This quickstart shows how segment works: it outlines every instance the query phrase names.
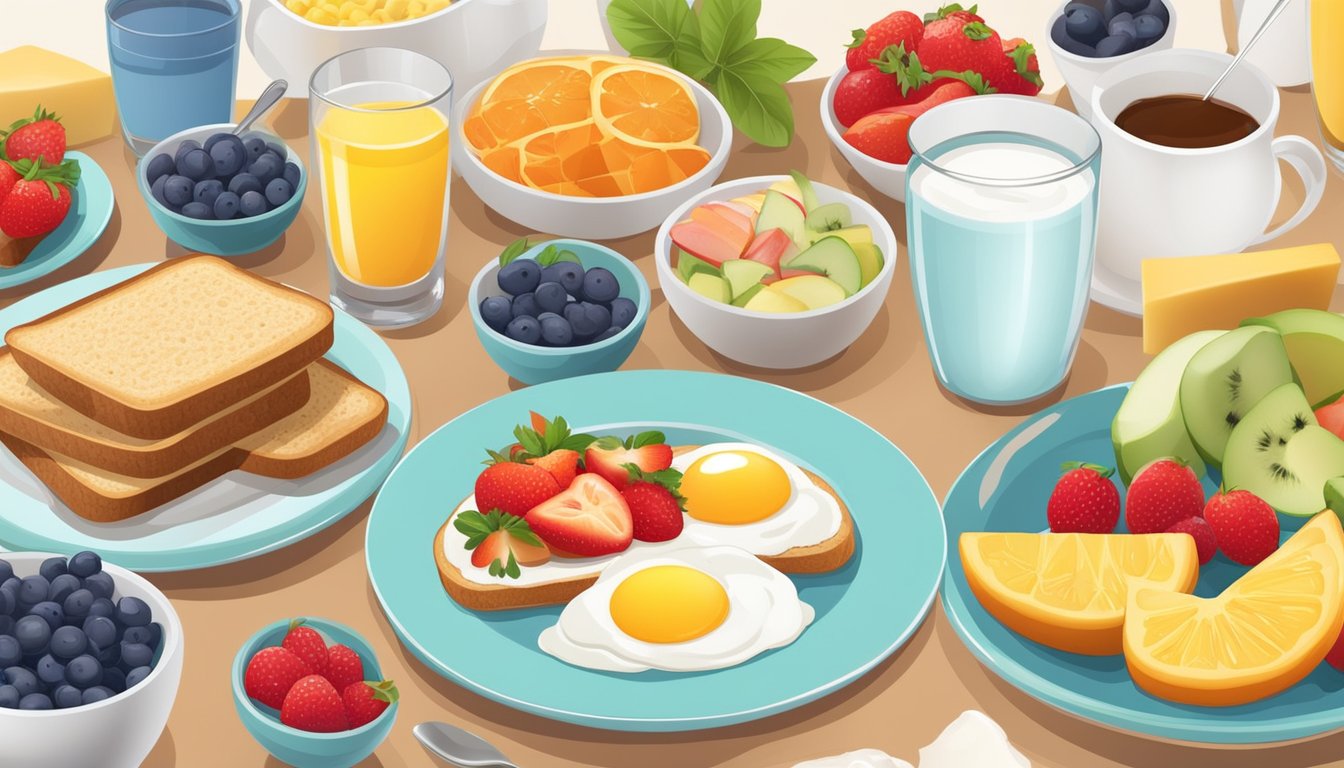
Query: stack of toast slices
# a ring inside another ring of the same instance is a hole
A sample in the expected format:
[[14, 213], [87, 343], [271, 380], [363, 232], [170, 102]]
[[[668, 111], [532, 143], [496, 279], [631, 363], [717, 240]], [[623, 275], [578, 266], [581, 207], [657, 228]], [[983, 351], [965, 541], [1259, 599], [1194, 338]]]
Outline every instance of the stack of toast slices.
[[163, 263], [133, 278], [6, 333], [0, 352], [0, 441], [75, 514], [95, 522], [115, 522], [149, 511], [234, 470], [288, 480], [312, 474], [347, 456], [379, 434], [387, 420], [387, 402], [382, 395], [323, 357], [333, 342], [333, 313], [327, 302], [261, 278], [216, 257], [194, 256]]

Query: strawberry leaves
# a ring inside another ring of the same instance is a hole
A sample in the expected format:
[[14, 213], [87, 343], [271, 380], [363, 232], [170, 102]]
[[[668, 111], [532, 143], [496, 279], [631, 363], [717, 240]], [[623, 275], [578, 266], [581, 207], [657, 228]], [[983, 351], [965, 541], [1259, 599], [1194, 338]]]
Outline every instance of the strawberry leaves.
[[642, 482], [648, 482], [661, 486], [669, 491], [684, 512], [685, 499], [679, 492], [680, 485], [683, 475], [679, 470], [669, 468], [653, 472], [645, 472], [637, 465], [633, 463], [626, 463], [621, 466], [629, 473], [629, 483]]
[[1069, 472], [1079, 469], [1085, 469], [1093, 471], [1102, 478], [1109, 478], [1114, 472], [1115, 469], [1095, 464], [1075, 461], [1068, 461], [1061, 464], [1061, 473], [1067, 474]]
[[[501, 512], [495, 509], [484, 515], [475, 510], [465, 510], [457, 515], [454, 520], [454, 527], [467, 538], [463, 548], [467, 550], [475, 550], [497, 533], [502, 533], [524, 544], [538, 547], [543, 546], [541, 541], [532, 530], [525, 519]], [[488, 572], [492, 577], [518, 579], [521, 573], [520, 567], [511, 548], [509, 548], [507, 562], [503, 562], [497, 557], [489, 563]]]
[[995, 32], [982, 22], [972, 22], [963, 26], [962, 31], [963, 35], [969, 39], [977, 41], [985, 40], [991, 37]]
[[978, 11], [978, 5], [972, 5], [969, 9], [964, 9], [958, 2], [940, 7], [937, 11], [924, 14], [923, 20], [926, 24], [943, 19], [951, 15], [952, 13], [964, 11], [969, 14], [976, 15]]
[[582, 454], [597, 438], [587, 434], [572, 434], [569, 426], [563, 417], [558, 416], [550, 420], [542, 420], [543, 429], [539, 431], [529, 426], [520, 425], [514, 428], [514, 436], [523, 450], [512, 457], [514, 461], [524, 462], [530, 458], [539, 458], [558, 450], [572, 450]]
[[592, 444], [599, 448], [610, 451], [623, 448], [629, 450], [637, 449], [649, 445], [662, 444], [666, 442], [665, 434], [659, 431], [653, 430], [638, 433], [628, 437], [623, 442], [620, 438], [613, 436], [606, 436], [595, 440]]
[[1008, 55], [1014, 61], [1017, 74], [1024, 79], [1036, 86], [1043, 86], [1043, 80], [1039, 73], [1030, 69], [1030, 58], [1035, 55], [1036, 51], [1033, 45], [1025, 41], [1018, 44]]
[[998, 91], [989, 85], [981, 74], [972, 70], [959, 71], [941, 70], [930, 72], [925, 69], [916, 52], [906, 53], [903, 45], [889, 47], [883, 51], [882, 58], [873, 61], [878, 71], [896, 76], [903, 95], [939, 79], [952, 79], [964, 82], [979, 94], [990, 94]]

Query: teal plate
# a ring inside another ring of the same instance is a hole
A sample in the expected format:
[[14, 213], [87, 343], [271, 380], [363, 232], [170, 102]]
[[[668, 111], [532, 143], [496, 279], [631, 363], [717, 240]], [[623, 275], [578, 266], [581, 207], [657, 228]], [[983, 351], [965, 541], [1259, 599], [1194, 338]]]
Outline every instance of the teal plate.
[[[1212, 744], [1260, 744], [1308, 738], [1344, 727], [1344, 676], [1325, 665], [1286, 692], [1251, 704], [1222, 708], [1175, 704], [1149, 695], [1132, 683], [1122, 656], [1092, 657], [1057, 651], [1018, 636], [986, 612], [971, 593], [956, 548], [960, 533], [971, 531], [1043, 531], [1046, 527], [1045, 508], [1063, 461], [1073, 460], [1115, 465], [1109, 426], [1130, 385], [1124, 384], [1093, 392], [1061, 403], [1034, 416], [986, 449], [961, 475], [945, 501], [949, 546], [942, 600], [952, 626], [979, 661], [1016, 688], [1067, 713], [1122, 730], [1160, 738]], [[1202, 568], [1195, 594], [1213, 597], [1247, 570], [1219, 556]], [[1282, 517], [1285, 538], [1305, 520]], [[1217, 476], [1205, 479], [1206, 494], [1217, 488]]]
[[114, 209], [114, 194], [109, 179], [101, 168], [87, 154], [69, 150], [65, 156], [78, 161], [80, 168], [80, 178], [72, 194], [71, 207], [65, 219], [57, 229], [42, 239], [25, 260], [15, 267], [0, 269], [0, 290], [24, 284], [44, 276], [71, 262], [96, 243], [106, 229]]
[[[362, 504], [386, 478], [406, 445], [412, 404], [407, 381], [393, 353], [376, 334], [339, 309], [335, 313], [335, 342], [326, 356], [384, 395], [389, 403], [388, 423], [376, 438], [346, 458], [310, 476], [293, 480], [279, 480], [238, 472], [231, 473], [157, 509], [121, 522], [102, 524], [90, 522], [71, 513], [10, 452], [0, 447], [0, 545], [12, 550], [54, 551], [69, 554], [86, 548], [100, 552], [105, 559], [137, 572], [187, 571], [242, 560], [297, 542], [338, 520]], [[89, 274], [37, 293], [0, 312], [0, 334], [155, 266], [143, 264]]]
[[[650, 370], [597, 374], [539, 385], [508, 394], [465, 413], [433, 432], [407, 454], [378, 495], [367, 527], [366, 556], [372, 583], [390, 623], [404, 645], [430, 668], [467, 689], [508, 706], [543, 717], [586, 726], [625, 731], [680, 731], [726, 726], [756, 720], [797, 707], [850, 684], [902, 646], [921, 623], [933, 602], [943, 566], [945, 533], [937, 501], [919, 471], [902, 452], [874, 430], [829, 405], [787, 389], [747, 379], [704, 373]], [[603, 673], [568, 665], [538, 650], [538, 633], [556, 622], [561, 607], [478, 613], [460, 607], [442, 589], [431, 548], [435, 535], [456, 504], [470, 494], [487, 447], [500, 448], [530, 410], [561, 416], [583, 431], [628, 433], [644, 428], [663, 429], [672, 445], [744, 440], [765, 445], [826, 479], [849, 507], [859, 536], [855, 555], [843, 569], [828, 574], [793, 578], [802, 599], [816, 608], [816, 620], [794, 643], [729, 669], [692, 673]]]

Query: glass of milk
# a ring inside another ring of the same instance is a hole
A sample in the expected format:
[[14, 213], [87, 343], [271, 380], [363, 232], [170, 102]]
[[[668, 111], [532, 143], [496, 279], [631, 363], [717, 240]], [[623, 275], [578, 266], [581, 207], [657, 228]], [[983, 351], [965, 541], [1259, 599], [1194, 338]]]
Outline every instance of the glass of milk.
[[1075, 354], [1087, 307], [1095, 247], [1101, 141], [1095, 129], [1078, 115], [1033, 98], [991, 95], [960, 99], [935, 107], [913, 123], [908, 136], [913, 155], [907, 173], [907, 240], [915, 295], [936, 377], [947, 390], [961, 397], [986, 404], [1005, 405], [1031, 401], [1053, 391], [1066, 377]]

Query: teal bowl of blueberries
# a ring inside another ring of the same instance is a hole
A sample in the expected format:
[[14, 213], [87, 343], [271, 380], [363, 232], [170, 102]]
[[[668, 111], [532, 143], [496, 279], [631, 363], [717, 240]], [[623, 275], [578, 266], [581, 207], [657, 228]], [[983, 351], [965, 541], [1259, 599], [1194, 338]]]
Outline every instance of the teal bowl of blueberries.
[[513, 379], [528, 385], [618, 369], [632, 353], [646, 324], [650, 300], [650, 287], [637, 266], [611, 248], [582, 240], [558, 239], [532, 245], [523, 239], [512, 244], [499, 257], [480, 270], [471, 283], [468, 302], [478, 338], [493, 361]]
[[307, 174], [299, 156], [277, 137], [255, 129], [235, 137], [232, 124], [217, 124], [188, 129], [159, 142], [142, 158], [137, 167], [137, 185], [157, 226], [169, 239], [190, 251], [234, 257], [264, 249], [279, 239], [297, 217], [307, 185]]

